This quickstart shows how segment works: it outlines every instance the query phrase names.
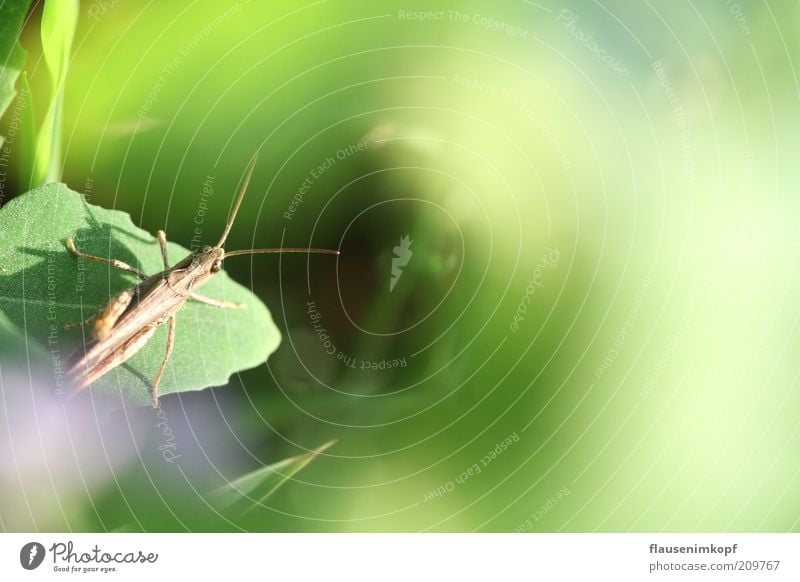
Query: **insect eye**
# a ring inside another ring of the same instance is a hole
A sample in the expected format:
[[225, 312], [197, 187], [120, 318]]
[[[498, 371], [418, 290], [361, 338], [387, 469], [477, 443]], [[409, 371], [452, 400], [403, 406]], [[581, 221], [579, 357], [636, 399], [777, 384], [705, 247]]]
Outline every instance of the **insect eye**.
[[215, 273], [219, 272], [222, 268], [222, 260], [215, 260], [212, 265], [211, 268], [211, 273]]

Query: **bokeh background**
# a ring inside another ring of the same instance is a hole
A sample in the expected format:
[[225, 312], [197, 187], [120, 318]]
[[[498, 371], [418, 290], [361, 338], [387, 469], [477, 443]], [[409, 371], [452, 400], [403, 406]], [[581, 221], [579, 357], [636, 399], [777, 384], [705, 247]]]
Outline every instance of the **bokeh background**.
[[[3, 527], [10, 530], [509, 531], [796, 531], [800, 529], [800, 399], [798, 358], [800, 85], [797, 70], [800, 4], [742, 0], [714, 2], [464, 1], [166, 2], [96, 1], [83, 3], [66, 90], [63, 181], [98, 205], [128, 211], [137, 225], [183, 244], [216, 242], [248, 159], [260, 148], [259, 163], [228, 247], [313, 245], [341, 249], [341, 257], [260, 256], [230, 258], [224, 268], [267, 303], [284, 337], [278, 351], [263, 365], [235, 376], [227, 386], [162, 400], [179, 459], [165, 463], [162, 419], [146, 407], [101, 414], [88, 404], [82, 411], [32, 410], [26, 397], [12, 398], [15, 378], [28, 380], [24, 366], [4, 366]], [[213, 510], [206, 493], [244, 473], [333, 440], [337, 442], [263, 504], [233, 518]], [[23, 37], [34, 87], [46, 81], [34, 13]], [[408, 259], [399, 276], [391, 270], [400, 255]]]

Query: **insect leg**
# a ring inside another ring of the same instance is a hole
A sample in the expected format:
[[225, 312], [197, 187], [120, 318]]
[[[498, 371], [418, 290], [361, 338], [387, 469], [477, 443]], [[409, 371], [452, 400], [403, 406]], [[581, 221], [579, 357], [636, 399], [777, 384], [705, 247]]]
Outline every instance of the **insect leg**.
[[75, 255], [80, 258], [93, 261], [111, 264], [113, 266], [124, 271], [132, 273], [136, 275], [143, 280], [148, 278], [147, 275], [138, 269], [121, 261], [114, 259], [108, 259], [91, 255], [85, 254], [77, 250], [72, 238], [66, 239], [66, 244], [69, 250]]
[[133, 288], [122, 291], [110, 299], [103, 311], [96, 317], [96, 321], [92, 335], [95, 340], [101, 341], [107, 338], [110, 334], [119, 317], [124, 313], [130, 304], [135, 294], [135, 288]]
[[98, 315], [96, 314], [82, 322], [70, 324], [64, 324], [64, 330], [69, 330], [74, 329], [79, 327], [83, 327], [90, 323], [96, 319]]
[[246, 305], [242, 303], [236, 303], [224, 301], [198, 294], [192, 293], [189, 297], [190, 299], [215, 307], [225, 309], [245, 309]]
[[153, 383], [153, 407], [158, 408], [158, 387], [172, 352], [174, 344], [176, 320], [174, 315], [168, 318], [169, 328], [166, 349], [164, 358]]
[[167, 245], [166, 234], [162, 229], [157, 232], [157, 238], [160, 248], [165, 269], [170, 269], [170, 264], [168, 258]]

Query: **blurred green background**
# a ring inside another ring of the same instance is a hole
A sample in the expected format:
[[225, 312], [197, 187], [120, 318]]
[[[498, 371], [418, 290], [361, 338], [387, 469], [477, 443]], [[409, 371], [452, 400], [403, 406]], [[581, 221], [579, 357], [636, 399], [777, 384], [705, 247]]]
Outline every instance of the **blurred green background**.
[[[259, 164], [227, 247], [307, 245], [342, 249], [341, 257], [231, 257], [224, 268], [266, 302], [283, 334], [282, 345], [266, 364], [235, 377], [231, 385], [162, 401], [181, 460], [165, 464], [155, 412], [137, 408], [87, 420], [93, 434], [81, 452], [55, 465], [6, 468], [5, 529], [73, 530], [464, 531], [800, 531], [800, 392], [798, 388], [798, 173], [800, 86], [796, 69], [800, 7], [795, 3], [486, 2], [113, 2], [83, 2], [64, 102], [64, 182], [100, 206], [128, 211], [137, 225], [187, 246], [216, 242], [248, 159], [260, 148]], [[206, 492], [246, 472], [333, 440], [338, 441], [264, 504], [238, 517], [220, 515], [206, 502]], [[34, 86], [44, 82], [34, 15], [23, 38]], [[407, 235], [412, 253], [390, 292], [395, 249]], [[86, 425], [69, 423], [62, 430], [79, 435]]]

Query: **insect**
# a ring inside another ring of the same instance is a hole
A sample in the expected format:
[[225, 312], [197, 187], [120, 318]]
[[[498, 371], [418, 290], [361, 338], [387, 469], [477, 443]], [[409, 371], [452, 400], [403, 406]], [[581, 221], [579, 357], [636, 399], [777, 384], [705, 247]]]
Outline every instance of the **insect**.
[[165, 323], [169, 325], [165, 355], [152, 383], [153, 406], [158, 407], [158, 387], [173, 350], [176, 325], [175, 315], [188, 300], [197, 301], [216, 308], [241, 309], [244, 305], [219, 300], [196, 293], [196, 289], [222, 269], [224, 259], [233, 256], [257, 253], [317, 253], [338, 255], [340, 251], [314, 248], [269, 248], [225, 251], [223, 247], [232, 227], [255, 167], [257, 156], [254, 155], [248, 166], [242, 187], [236, 199], [221, 237], [216, 245], [202, 247], [171, 267], [167, 252], [165, 231], [159, 230], [156, 237], [160, 248], [165, 270], [151, 276], [122, 261], [85, 254], [79, 251], [71, 238], [65, 241], [70, 252], [82, 259], [105, 263], [135, 275], [141, 279], [140, 283], [113, 296], [102, 311], [82, 323], [67, 325], [67, 329], [94, 323], [92, 336], [68, 372], [73, 379], [76, 391], [82, 390], [130, 358], [145, 345], [159, 327]]

